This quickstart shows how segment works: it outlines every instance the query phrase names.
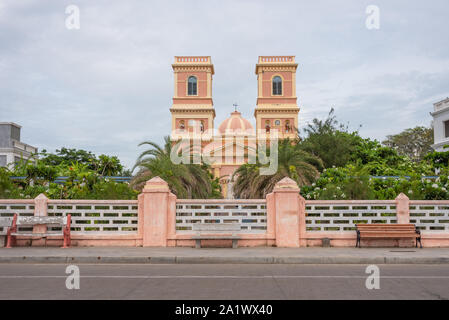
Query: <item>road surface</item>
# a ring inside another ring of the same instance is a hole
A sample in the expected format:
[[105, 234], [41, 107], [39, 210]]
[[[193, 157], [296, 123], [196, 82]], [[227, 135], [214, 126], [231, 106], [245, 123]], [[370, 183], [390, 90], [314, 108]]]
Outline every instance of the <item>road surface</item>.
[[66, 286], [66, 264], [0, 264], [0, 299], [189, 299], [376, 299], [449, 299], [449, 269], [447, 265], [378, 265], [380, 273], [379, 289], [367, 289], [365, 284], [368, 276], [366, 269], [367, 265], [329, 265], [259, 264], [255, 265], [243, 264], [238, 265], [172, 264], [163, 265], [137, 264], [78, 264], [80, 275], [80, 288], [69, 290]]

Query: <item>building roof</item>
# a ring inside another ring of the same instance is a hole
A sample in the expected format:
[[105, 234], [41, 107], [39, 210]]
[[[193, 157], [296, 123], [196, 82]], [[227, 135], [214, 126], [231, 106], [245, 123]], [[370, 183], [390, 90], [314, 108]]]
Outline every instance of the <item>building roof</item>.
[[14, 126], [18, 128], [21, 128], [21, 126], [13, 122], [0, 122], [0, 125], [9, 125]]
[[231, 116], [222, 122], [219, 127], [218, 130], [221, 135], [228, 134], [236, 134], [240, 133], [243, 134], [250, 135], [254, 134], [254, 129], [250, 122], [246, 119], [242, 117], [240, 112], [235, 111], [231, 113]]

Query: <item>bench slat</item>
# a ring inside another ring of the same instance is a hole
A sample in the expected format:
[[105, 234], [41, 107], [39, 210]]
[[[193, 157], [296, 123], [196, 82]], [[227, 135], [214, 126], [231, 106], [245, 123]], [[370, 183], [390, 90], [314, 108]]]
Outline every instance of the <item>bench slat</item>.
[[20, 236], [35, 237], [39, 237], [56, 236], [60, 236], [64, 234], [62, 232], [56, 233], [21, 233], [15, 232], [17, 233], [11, 233], [12, 236]]
[[415, 228], [359, 228], [361, 229], [357, 229], [361, 232], [366, 232], [370, 231], [377, 232], [391, 232], [395, 231], [402, 232], [415, 232]]
[[32, 217], [18, 217], [17, 221], [17, 225], [37, 225], [41, 224], [50, 225], [64, 225], [68, 222], [66, 217], [42, 217], [34, 216]]
[[358, 227], [358, 229], [390, 229], [394, 228], [399, 229], [406, 229], [404, 230], [410, 229], [414, 229], [414, 226], [389, 226], [391, 227], [383, 226], [366, 226], [362, 227]]
[[399, 226], [414, 226], [414, 224], [409, 224], [411, 223], [405, 224], [398, 224], [382, 223], [374, 223], [370, 224], [363, 223], [359, 224], [355, 224], [358, 226], [362, 226], [360, 227], [367, 226]]

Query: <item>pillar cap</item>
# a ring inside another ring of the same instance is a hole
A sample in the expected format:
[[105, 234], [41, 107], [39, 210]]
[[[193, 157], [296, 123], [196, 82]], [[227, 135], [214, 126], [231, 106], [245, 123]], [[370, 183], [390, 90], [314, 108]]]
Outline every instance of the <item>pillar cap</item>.
[[169, 192], [170, 190], [167, 182], [159, 177], [160, 176], [157, 176], [147, 181], [142, 191], [143, 192]]
[[35, 199], [40, 200], [44, 199], [48, 200], [48, 197], [43, 193], [39, 194]]
[[285, 177], [278, 182], [276, 184], [273, 191], [295, 191], [300, 191], [300, 189], [297, 184], [294, 180], [288, 177]]
[[409, 197], [403, 193], [402, 192], [394, 199], [397, 200], [409, 200]]

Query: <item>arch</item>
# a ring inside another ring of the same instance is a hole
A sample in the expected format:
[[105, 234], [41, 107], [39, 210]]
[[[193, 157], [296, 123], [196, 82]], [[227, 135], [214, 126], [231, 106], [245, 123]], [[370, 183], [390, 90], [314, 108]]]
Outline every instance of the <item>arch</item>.
[[282, 95], [282, 84], [283, 80], [282, 80], [281, 76], [277, 75], [272, 78], [272, 95]]
[[291, 129], [290, 124], [290, 120], [286, 120], [285, 125], [285, 132], [288, 133], [289, 133]]
[[266, 132], [270, 132], [270, 120], [266, 120], [265, 123], [265, 128]]
[[198, 83], [197, 78], [196, 76], [189, 76], [188, 81], [188, 88], [187, 93], [189, 96], [194, 95], [196, 96], [198, 94], [197, 91], [198, 86], [197, 83]]

